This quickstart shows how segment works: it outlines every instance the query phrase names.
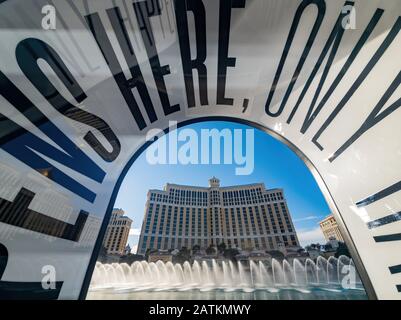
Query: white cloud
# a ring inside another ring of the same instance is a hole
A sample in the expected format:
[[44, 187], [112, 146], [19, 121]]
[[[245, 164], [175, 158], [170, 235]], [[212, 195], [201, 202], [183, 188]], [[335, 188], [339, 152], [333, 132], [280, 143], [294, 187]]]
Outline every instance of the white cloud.
[[129, 234], [131, 236], [139, 236], [140, 234], [141, 229], [137, 228], [131, 228]]
[[293, 219], [294, 222], [299, 222], [304, 221], [315, 220], [323, 218], [318, 216], [312, 215], [311, 216], [303, 217], [304, 218]]
[[306, 229], [300, 230], [297, 232], [298, 236], [300, 242], [303, 247], [312, 243], [318, 243], [322, 244], [326, 243], [326, 241], [320, 228], [321, 227], [317, 227], [313, 229]]

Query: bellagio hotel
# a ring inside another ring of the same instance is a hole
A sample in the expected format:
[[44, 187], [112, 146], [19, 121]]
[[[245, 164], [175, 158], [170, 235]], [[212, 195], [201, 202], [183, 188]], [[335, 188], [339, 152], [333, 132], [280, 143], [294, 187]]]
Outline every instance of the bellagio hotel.
[[190, 249], [197, 245], [203, 250], [210, 245], [225, 243], [227, 247], [233, 247], [245, 250], [277, 250], [284, 247], [299, 247], [297, 235], [281, 188], [266, 190], [263, 183], [236, 186], [220, 187], [220, 181], [214, 177], [209, 180], [209, 187], [202, 187], [167, 184], [163, 190], [152, 190], [148, 192], [144, 219], [139, 242], [138, 253], [143, 254], [149, 249], [160, 249], [165, 250], [186, 247]]

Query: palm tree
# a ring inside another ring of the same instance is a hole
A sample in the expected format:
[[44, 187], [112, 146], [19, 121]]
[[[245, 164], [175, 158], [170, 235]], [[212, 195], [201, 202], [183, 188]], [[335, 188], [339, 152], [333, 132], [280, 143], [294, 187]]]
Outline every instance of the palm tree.
[[206, 250], [206, 254], [208, 255], [212, 255], [216, 253], [216, 249], [215, 249], [214, 245], [210, 244], [208, 248]]
[[192, 248], [192, 252], [195, 253], [199, 252], [200, 250], [200, 246], [196, 244], [196, 246], [195, 244]]
[[226, 244], [223, 242], [221, 242], [221, 243], [217, 245], [217, 248], [220, 253], [223, 253], [226, 248]]

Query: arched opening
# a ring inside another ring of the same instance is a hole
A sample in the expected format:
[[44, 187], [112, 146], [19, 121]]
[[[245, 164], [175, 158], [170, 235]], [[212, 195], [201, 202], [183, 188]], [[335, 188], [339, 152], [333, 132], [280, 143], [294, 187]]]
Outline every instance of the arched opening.
[[[146, 150], [152, 145], [156, 150], [161, 148], [154, 144], [160, 144], [162, 139], [168, 140], [170, 135], [184, 129], [190, 129], [194, 130], [202, 128], [220, 130], [225, 128], [224, 123], [233, 132], [234, 128], [242, 130], [246, 128], [253, 129], [271, 143], [274, 141], [278, 150], [278, 157], [286, 154], [281, 150], [287, 150], [287, 155], [297, 159], [298, 165], [302, 165], [315, 185], [313, 190], [321, 194], [321, 198], [327, 201], [327, 209], [334, 214], [341, 238], [340, 243], [347, 242], [349, 252], [348, 256], [341, 254], [335, 255], [343, 249], [324, 247], [330, 245], [330, 240], [319, 248], [310, 240], [307, 252], [303, 256], [301, 250], [287, 252], [281, 257], [274, 256], [274, 251], [280, 250], [257, 250], [268, 248], [267, 239], [265, 248], [259, 243], [252, 242], [253, 247], [245, 248], [237, 243], [229, 243], [229, 248], [241, 249], [235, 254], [239, 256], [234, 261], [234, 265], [230, 259], [222, 259], [216, 263], [216, 259], [206, 257], [195, 259], [191, 256], [187, 257], [189, 261], [183, 260], [177, 263], [165, 259], [173, 259], [172, 251], [189, 247], [192, 255], [194, 248], [203, 246], [205, 256], [215, 256], [207, 253], [206, 241], [204, 245], [189, 241], [185, 243], [179, 242], [179, 247], [175, 248], [177, 241], [171, 246], [172, 242], [163, 241], [164, 247], [159, 240], [156, 246], [148, 248], [149, 242], [143, 234], [145, 230], [147, 213], [151, 196], [148, 195], [148, 201], [143, 200], [146, 198], [145, 192], [135, 192], [141, 199], [142, 213], [145, 208], [145, 215], [140, 224], [135, 226], [140, 246], [135, 253], [144, 255], [145, 259], [133, 257], [139, 261], [128, 260], [126, 256], [121, 260], [107, 260], [108, 251], [107, 246], [111, 247], [113, 243], [113, 235], [103, 226], [106, 239], [99, 239], [97, 245], [100, 245], [104, 260], [93, 265], [94, 271], [89, 298], [110, 297], [113, 291], [106, 291], [115, 285], [115, 291], [127, 290], [133, 299], [139, 298], [132, 292], [140, 292], [140, 296], [147, 298], [171, 299], [175, 297], [171, 292], [189, 291], [204, 292], [216, 289], [221, 295], [195, 295], [194, 298], [209, 299], [226, 297], [220, 292], [236, 292], [236, 296], [228, 296], [234, 299], [270, 299], [283, 289], [291, 291], [279, 296], [284, 299], [304, 299], [303, 294], [312, 295], [308, 298], [325, 299], [333, 299], [337, 297], [361, 299], [365, 296], [360, 278], [364, 279], [364, 284], [368, 294], [372, 295], [374, 291], [369, 291], [369, 285], [364, 268], [359, 264], [359, 258], [350, 237], [343, 224], [334, 202], [315, 167], [303, 153], [281, 136], [254, 123], [240, 119], [224, 117], [206, 117], [182, 122], [175, 127], [164, 129], [165, 135], [159, 137], [156, 143], [146, 143], [133, 157], [124, 169], [124, 175], [120, 176], [119, 182], [115, 188], [120, 188], [126, 175], [140, 179], [136, 183], [147, 185], [140, 177], [146, 177], [135, 170], [144, 170], [143, 166], [135, 169], [135, 162], [144, 162]], [[356, 263], [360, 275], [356, 272], [357, 285], [354, 291], [340, 289], [347, 273], [341, 274], [345, 270], [350, 270]], [[167, 190], [173, 193], [178, 191], [171, 187], [176, 185], [172, 174], [162, 177], [161, 172], [165, 172], [170, 169], [157, 170], [145, 178], [150, 179], [156, 179], [160, 189], [166, 182], [171, 182]], [[173, 224], [174, 206], [180, 204], [172, 199], [169, 203], [172, 208], [167, 218], [162, 218], [156, 224], [152, 221], [153, 226], [157, 225], [157, 230], [163, 229], [163, 222], [167, 224], [167, 229]], [[322, 216], [315, 216], [295, 215], [296, 221], [315, 220], [315, 227], [320, 228], [318, 222], [324, 218], [327, 212], [322, 212]], [[266, 255], [257, 259], [251, 258], [252, 250], [267, 253]], [[194, 178], [195, 173], [189, 178], [187, 169], [182, 175], [188, 179], [187, 185], [191, 185], [191, 181], [200, 181]], [[209, 188], [220, 187], [218, 179], [212, 178], [209, 182]], [[293, 226], [291, 215], [299, 209], [291, 203], [289, 217]], [[113, 200], [117, 199], [117, 193], [123, 191], [127, 192], [127, 187], [123, 187], [122, 190], [115, 189], [113, 193]], [[207, 242], [209, 247], [215, 247], [218, 252], [219, 242]], [[206, 177], [212, 175], [207, 169], [200, 176]], [[154, 210], [148, 215], [149, 219], [154, 221]], [[313, 256], [311, 252], [316, 249], [323, 252]], [[163, 292], [154, 298], [149, 292]], [[294, 180], [302, 179], [302, 175], [295, 173]], [[259, 216], [263, 219], [264, 215], [269, 220], [268, 212], [264, 212]], [[271, 226], [273, 222], [261, 221], [259, 223]], [[247, 249], [248, 256], [242, 257], [243, 249]], [[257, 202], [244, 204], [245, 208], [251, 206]], [[255, 149], [255, 153], [262, 149], [260, 144]], [[199, 283], [207, 281], [208, 286], [203, 286]], [[265, 182], [265, 177], [260, 177], [261, 182]], [[118, 206], [125, 201], [116, 201]], [[148, 187], [141, 186], [142, 189], [153, 189]], [[165, 154], [165, 159], [169, 159], [169, 154]], [[130, 187], [134, 187], [135, 182], [131, 182]], [[229, 199], [224, 205], [229, 207]], [[299, 223], [296, 223], [295, 229], [299, 228]], [[179, 166], [176, 158], [174, 165]], [[177, 148], [173, 150], [178, 154], [179, 150]], [[200, 281], [196, 282], [194, 278], [198, 277]], [[183, 297], [177, 294], [177, 300]], [[164, 228], [163, 237], [167, 235]], [[232, 238], [240, 237], [239, 233]], [[223, 126], [215, 126], [218, 122]], [[161, 165], [169, 165], [168, 161]], [[232, 209], [234, 218], [236, 211]], [[110, 218], [111, 210], [106, 218]], [[293, 159], [288, 170], [294, 163]], [[255, 290], [262, 293], [254, 294]], [[197, 203], [201, 208], [203, 203]], [[294, 243], [301, 248], [300, 243]], [[166, 144], [167, 150], [172, 151]], [[164, 276], [169, 279], [166, 283]], [[167, 216], [167, 209], [163, 214]], [[136, 214], [134, 220], [139, 219]], [[180, 183], [176, 184], [179, 190]], [[204, 205], [210, 208], [209, 203]], [[154, 169], [158, 164], [153, 164]], [[232, 204], [234, 209], [235, 199]], [[151, 164], [147, 169], [151, 170]], [[277, 243], [273, 243], [276, 249]], [[219, 259], [219, 253], [215, 258]], [[174, 274], [173, 278], [168, 274]], [[332, 292], [332, 296], [326, 292]], [[179, 220], [176, 224], [178, 229]], [[301, 243], [304, 247], [306, 242]], [[201, 166], [201, 163], [195, 163]], [[166, 186], [163, 191], [166, 192]], [[176, 180], [180, 180], [178, 176]], [[153, 255], [153, 259], [149, 255]]]
[[[58, 273], [52, 284], [58, 284], [52, 293], [52, 298], [73, 299], [85, 297], [118, 190], [131, 164], [149, 144], [144, 144], [144, 130], [157, 126], [165, 128], [169, 119], [191, 123], [221, 116], [232, 117], [224, 119], [252, 124], [287, 142], [310, 167], [342, 231], [370, 297], [398, 299], [401, 292], [399, 251], [401, 206], [400, 158], [401, 154], [399, 85], [401, 81], [399, 51], [401, 25], [399, 0], [357, 1], [349, 7], [343, 0], [317, 0], [193, 1], [199, 5], [192, 7], [186, 6], [186, 1], [134, 1], [130, 6], [124, 1], [54, 1], [54, 5], [42, 7], [37, 1], [0, 0], [3, 14], [1, 24], [3, 45], [1, 49], [0, 180], [0, 241], [10, 253], [2, 281], [19, 280], [11, 284], [11, 290], [18, 293], [20, 286], [38, 280], [44, 266], [52, 266]], [[36, 298], [36, 292], [28, 287], [23, 293]], [[358, 28], [355, 28], [354, 9], [358, 11]], [[61, 23], [53, 24], [57, 16]]]

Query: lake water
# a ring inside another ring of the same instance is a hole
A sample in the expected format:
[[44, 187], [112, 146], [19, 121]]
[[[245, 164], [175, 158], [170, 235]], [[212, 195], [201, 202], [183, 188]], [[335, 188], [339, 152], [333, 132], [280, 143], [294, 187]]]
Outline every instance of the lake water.
[[331, 286], [326, 288], [322, 287], [294, 288], [289, 287], [285, 288], [265, 290], [266, 289], [254, 290], [250, 289], [245, 292], [242, 290], [235, 290], [228, 292], [221, 289], [215, 289], [208, 291], [202, 291], [198, 289], [166, 290], [161, 291], [153, 290], [148, 291], [144, 290], [138, 291], [134, 288], [107, 288], [90, 290], [87, 296], [87, 300], [366, 300], [367, 296], [363, 288], [345, 290], [338, 287]]

